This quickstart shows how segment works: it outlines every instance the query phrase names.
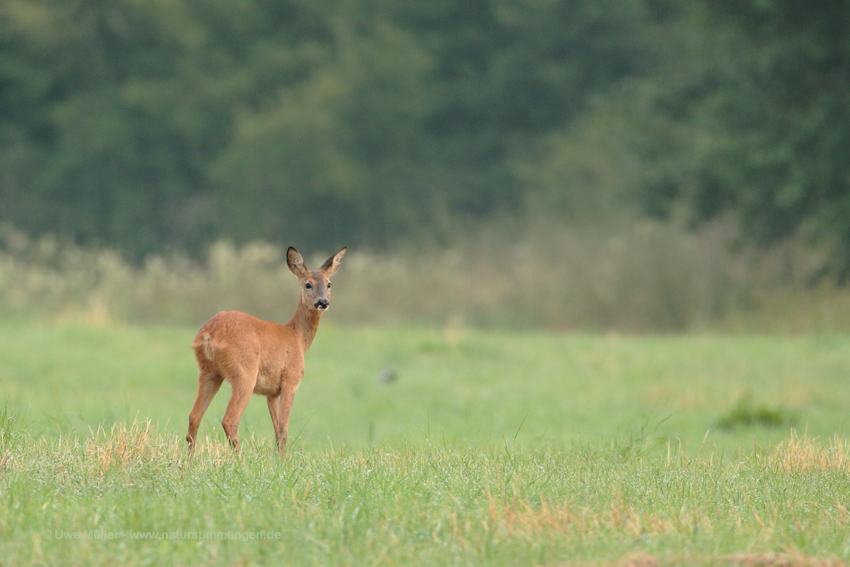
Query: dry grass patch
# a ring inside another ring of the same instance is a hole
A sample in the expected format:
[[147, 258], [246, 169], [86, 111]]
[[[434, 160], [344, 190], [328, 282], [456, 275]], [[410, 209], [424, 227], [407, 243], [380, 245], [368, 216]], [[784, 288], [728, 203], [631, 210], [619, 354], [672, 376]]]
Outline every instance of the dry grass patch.
[[789, 473], [796, 473], [805, 474], [813, 472], [839, 471], [844, 472], [850, 472], [850, 442], [840, 438], [837, 433], [825, 444], [814, 438], [804, 435], [800, 437], [793, 429], [790, 435], [782, 441], [764, 458], [764, 462], [771, 467]]
[[614, 562], [602, 563], [567, 563], [564, 567], [583, 567], [593, 565], [597, 567], [662, 567], [695, 566], [752, 567], [846, 567], [848, 563], [835, 559], [816, 557], [809, 557], [797, 554], [775, 553], [758, 553], [711, 556], [688, 555], [684, 556], [659, 557], [641, 553], [626, 556]]

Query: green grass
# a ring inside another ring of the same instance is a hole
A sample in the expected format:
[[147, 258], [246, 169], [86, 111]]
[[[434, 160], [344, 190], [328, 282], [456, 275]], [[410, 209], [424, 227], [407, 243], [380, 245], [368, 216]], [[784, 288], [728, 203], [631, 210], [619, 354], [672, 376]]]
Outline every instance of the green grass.
[[[295, 400], [290, 429], [307, 448], [333, 443], [359, 449], [397, 442], [504, 444], [505, 440], [522, 444], [568, 445], [572, 443], [610, 441], [639, 431], [663, 444], [670, 439], [693, 452], [705, 445], [727, 452], [752, 445], [754, 435], [759, 444], [783, 440], [791, 425], [813, 437], [846, 433], [850, 403], [850, 338], [837, 336], [779, 337], [717, 336], [644, 337], [435, 330], [420, 328], [343, 329], [325, 323], [307, 357], [307, 372]], [[26, 415], [28, 431], [36, 435], [87, 431], [114, 423], [152, 420], [161, 431], [184, 435], [196, 390], [196, 366], [190, 346], [195, 328], [104, 326], [6, 321], [0, 327], [0, 403]], [[256, 396], [248, 406], [240, 431], [242, 435], [274, 436], [264, 399]], [[231, 391], [225, 384], [204, 418], [200, 435], [220, 436], [220, 421]], [[766, 411], [775, 418], [775, 427], [735, 425], [736, 411]], [[384, 385], [377, 377], [384, 368], [393, 368], [398, 380]]]
[[[197, 456], [188, 459], [183, 438], [195, 392], [196, 369], [189, 345], [195, 329], [43, 323], [13, 319], [0, 324], [0, 565], [254, 565], [487, 565], [626, 564], [651, 558], [652, 564], [805, 564], [819, 558], [846, 560], [850, 555], [850, 450], [844, 440], [850, 404], [850, 338], [839, 336], [779, 337], [717, 336], [633, 337], [410, 328], [341, 329], [325, 322], [307, 358], [307, 371], [293, 408], [290, 451], [282, 460], [273, 452], [273, 433], [264, 400], [255, 396], [242, 421], [242, 454], [228, 450], [219, 425], [230, 391], [225, 385], [205, 416]], [[393, 368], [398, 379], [385, 385], [377, 377], [384, 368]]]

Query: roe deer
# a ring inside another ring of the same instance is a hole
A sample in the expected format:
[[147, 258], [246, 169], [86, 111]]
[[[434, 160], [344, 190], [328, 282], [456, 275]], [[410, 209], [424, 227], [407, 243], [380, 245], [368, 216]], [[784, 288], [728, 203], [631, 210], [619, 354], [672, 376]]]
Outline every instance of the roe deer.
[[289, 416], [295, 393], [304, 374], [304, 355], [313, 341], [323, 312], [328, 309], [331, 285], [329, 277], [337, 271], [347, 247], [343, 248], [324, 263], [318, 271], [309, 271], [304, 264], [302, 257], [293, 247], [287, 249], [287, 265], [297, 277], [301, 290], [297, 307], [290, 321], [286, 325], [265, 321], [239, 311], [224, 311], [215, 315], [201, 328], [192, 345], [199, 367], [198, 394], [190, 414], [187, 438], [190, 452], [194, 449], [197, 433], [202, 417], [225, 379], [232, 385], [232, 395], [221, 424], [232, 447], [239, 448], [237, 432], [239, 421], [253, 393], [266, 396], [279, 450], [284, 454], [286, 446]]

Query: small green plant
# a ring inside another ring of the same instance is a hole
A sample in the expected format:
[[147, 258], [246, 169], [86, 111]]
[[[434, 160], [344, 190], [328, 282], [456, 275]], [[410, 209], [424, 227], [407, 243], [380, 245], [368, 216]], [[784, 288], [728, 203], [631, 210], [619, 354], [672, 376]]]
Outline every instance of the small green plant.
[[739, 398], [735, 405], [722, 415], [716, 422], [716, 427], [725, 430], [733, 430], [739, 427], [764, 427], [768, 428], [789, 427], [794, 425], [796, 420], [788, 411], [782, 408], [772, 408], [762, 404], [756, 404], [753, 400], [751, 393], [747, 392]]

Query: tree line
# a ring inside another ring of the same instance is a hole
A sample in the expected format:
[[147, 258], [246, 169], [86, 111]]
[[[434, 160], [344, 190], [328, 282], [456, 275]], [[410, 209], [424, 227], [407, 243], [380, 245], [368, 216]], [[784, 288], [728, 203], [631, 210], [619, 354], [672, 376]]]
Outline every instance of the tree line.
[[543, 215], [574, 223], [605, 222], [622, 214], [672, 219], [690, 228], [718, 217], [733, 219], [745, 240], [764, 245], [789, 236], [802, 236], [829, 251], [824, 269], [850, 276], [850, 42], [850, 3], [806, 0], [628, 0], [436, 0], [425, 2], [406, 0], [5, 0], [0, 8], [0, 218], [31, 234], [50, 233], [87, 245], [119, 247], [135, 258], [171, 247], [199, 254], [210, 240], [227, 236], [239, 241], [262, 239], [328, 249], [341, 243], [384, 248], [400, 240], [445, 238], [456, 226], [501, 216], [536, 218]]

